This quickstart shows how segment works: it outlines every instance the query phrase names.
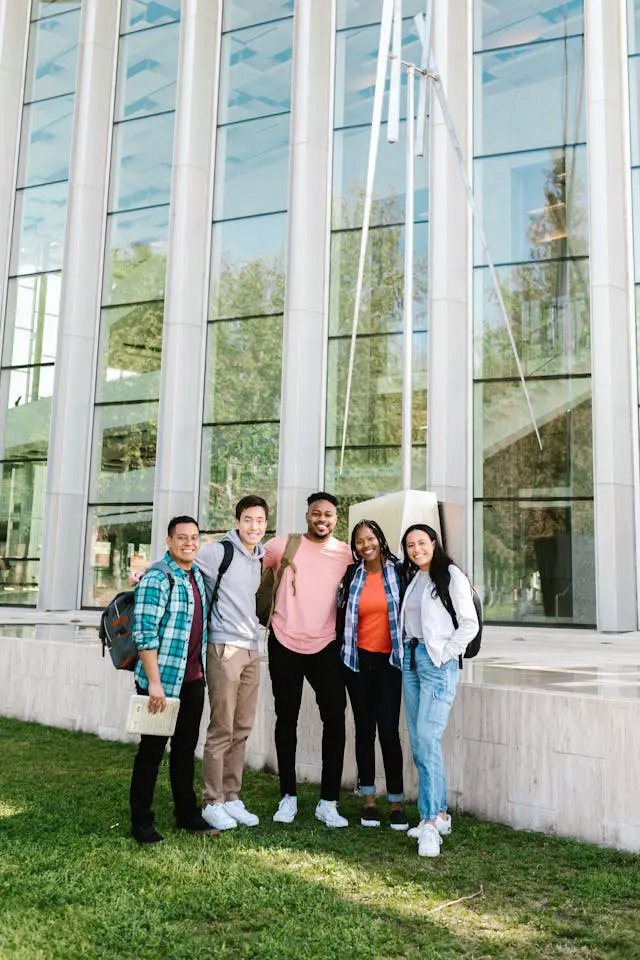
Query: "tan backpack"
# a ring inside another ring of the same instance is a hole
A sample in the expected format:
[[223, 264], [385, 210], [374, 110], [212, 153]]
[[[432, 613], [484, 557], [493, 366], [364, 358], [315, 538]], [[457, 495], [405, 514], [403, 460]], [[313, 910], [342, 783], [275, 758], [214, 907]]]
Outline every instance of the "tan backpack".
[[277, 573], [270, 567], [264, 568], [256, 595], [256, 609], [258, 620], [268, 631], [274, 610], [276, 594], [286, 567], [291, 566], [293, 577], [292, 582], [294, 597], [296, 592], [295, 583], [296, 567], [293, 560], [302, 539], [302, 534], [290, 534], [288, 538]]

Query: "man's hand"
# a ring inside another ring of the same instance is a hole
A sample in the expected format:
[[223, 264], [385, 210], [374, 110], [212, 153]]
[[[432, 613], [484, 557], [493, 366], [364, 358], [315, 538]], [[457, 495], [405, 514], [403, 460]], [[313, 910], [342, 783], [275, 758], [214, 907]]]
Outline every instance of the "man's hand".
[[167, 704], [165, 692], [159, 680], [149, 683], [149, 701], [148, 708], [150, 713], [155, 714], [158, 712], [165, 712]]
[[133, 570], [128, 575], [128, 585], [131, 587], [135, 587], [140, 581], [145, 571], [137, 570]]

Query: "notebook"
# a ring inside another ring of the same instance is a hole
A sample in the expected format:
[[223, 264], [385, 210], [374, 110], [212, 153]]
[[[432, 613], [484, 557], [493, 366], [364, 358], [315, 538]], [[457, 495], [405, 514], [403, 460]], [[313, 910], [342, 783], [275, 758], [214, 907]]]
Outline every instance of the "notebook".
[[174, 733], [180, 702], [179, 698], [167, 698], [165, 711], [152, 714], [148, 710], [149, 696], [133, 694], [130, 701], [126, 724], [126, 732], [134, 734], [156, 735], [170, 738]]

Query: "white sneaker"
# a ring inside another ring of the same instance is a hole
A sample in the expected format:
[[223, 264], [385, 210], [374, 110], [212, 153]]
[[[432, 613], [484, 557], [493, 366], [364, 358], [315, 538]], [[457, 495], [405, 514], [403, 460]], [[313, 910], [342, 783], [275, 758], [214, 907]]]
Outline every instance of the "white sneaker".
[[258, 816], [248, 811], [243, 802], [239, 798], [232, 801], [226, 801], [224, 805], [225, 810], [236, 822], [249, 827], [257, 826], [259, 822]]
[[342, 828], [348, 826], [348, 820], [339, 814], [336, 801], [319, 800], [315, 812], [315, 817], [322, 822], [328, 827], [335, 828]]
[[202, 811], [202, 817], [209, 825], [221, 831], [231, 829], [237, 826], [237, 821], [227, 813], [222, 803], [210, 803], [205, 806]]
[[[452, 823], [451, 816], [449, 816], [445, 819], [438, 814], [435, 821], [438, 832], [441, 836], [447, 836], [451, 834], [452, 830]], [[407, 837], [413, 839], [419, 839], [420, 833], [420, 823], [419, 825], [407, 831]]]
[[406, 836], [411, 839], [419, 839], [420, 831], [420, 823], [415, 827], [411, 828], [407, 831]]
[[427, 821], [422, 821], [420, 827], [420, 833], [418, 845], [418, 855], [424, 857], [435, 857], [439, 856], [442, 839], [435, 826]]
[[286, 794], [279, 803], [278, 808], [273, 817], [273, 822], [277, 822], [289, 824], [294, 820], [297, 814], [297, 797]]

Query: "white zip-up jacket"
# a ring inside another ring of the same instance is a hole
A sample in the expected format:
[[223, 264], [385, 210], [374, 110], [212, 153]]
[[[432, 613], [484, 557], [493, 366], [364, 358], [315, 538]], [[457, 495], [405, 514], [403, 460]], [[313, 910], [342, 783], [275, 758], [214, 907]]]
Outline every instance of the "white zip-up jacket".
[[[450, 660], [463, 655], [469, 642], [475, 637], [479, 629], [479, 624], [473, 600], [470, 582], [462, 571], [453, 564], [448, 567], [451, 578], [449, 586], [450, 597], [458, 620], [458, 629], [454, 630], [452, 618], [438, 596], [432, 597], [433, 582], [428, 575], [421, 603], [422, 642], [426, 644], [428, 652], [435, 666], [439, 667]], [[400, 616], [400, 632], [404, 641], [404, 618], [407, 599], [416, 585], [417, 577], [414, 577], [406, 589]]]

